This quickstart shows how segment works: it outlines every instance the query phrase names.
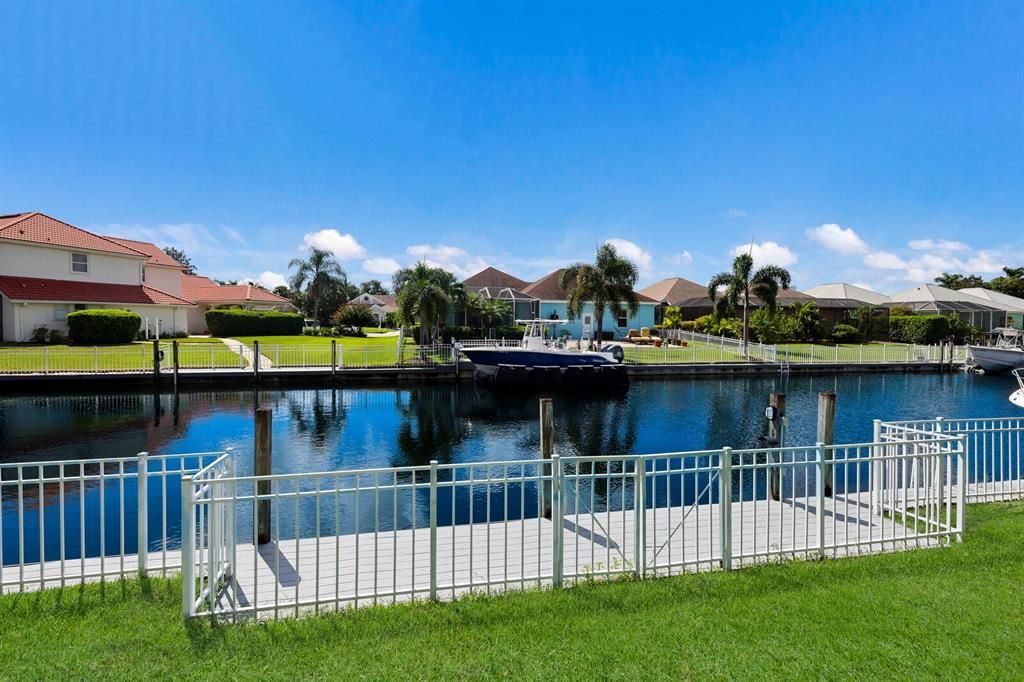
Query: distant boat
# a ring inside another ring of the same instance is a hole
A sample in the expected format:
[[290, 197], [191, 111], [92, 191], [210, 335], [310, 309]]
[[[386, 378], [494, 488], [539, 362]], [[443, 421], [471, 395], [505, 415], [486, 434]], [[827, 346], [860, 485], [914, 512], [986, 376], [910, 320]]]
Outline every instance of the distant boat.
[[972, 345], [968, 348], [973, 365], [982, 369], [987, 373], [1001, 373], [1024, 367], [1024, 332], [1011, 328], [999, 328], [992, 331], [998, 335], [994, 346], [984, 346]]
[[1020, 388], [1012, 394], [1009, 399], [1011, 403], [1019, 407], [1024, 408], [1024, 368], [1014, 369], [1012, 372], [1018, 382]]
[[474, 346], [458, 345], [461, 352], [469, 358], [483, 377], [493, 377], [498, 371], [499, 366], [520, 366], [528, 368], [563, 368], [586, 367], [591, 368], [621, 365], [625, 353], [620, 345], [607, 345], [597, 350], [578, 350], [568, 348], [565, 340], [556, 338], [547, 339], [546, 327], [566, 323], [561, 320], [516, 320], [527, 326], [520, 344], [495, 342], [486, 345]]

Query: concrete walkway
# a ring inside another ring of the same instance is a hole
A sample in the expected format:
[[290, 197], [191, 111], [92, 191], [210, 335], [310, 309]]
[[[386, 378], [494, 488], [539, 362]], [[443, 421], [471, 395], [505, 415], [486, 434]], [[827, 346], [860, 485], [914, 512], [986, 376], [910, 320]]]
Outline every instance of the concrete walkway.
[[[254, 354], [251, 348], [237, 340], [229, 338], [222, 338], [221, 341], [233, 352], [242, 356], [247, 362], [249, 367], [254, 366]], [[271, 360], [265, 356], [260, 354], [259, 365], [260, 370], [269, 369], [273, 368], [273, 364]]]

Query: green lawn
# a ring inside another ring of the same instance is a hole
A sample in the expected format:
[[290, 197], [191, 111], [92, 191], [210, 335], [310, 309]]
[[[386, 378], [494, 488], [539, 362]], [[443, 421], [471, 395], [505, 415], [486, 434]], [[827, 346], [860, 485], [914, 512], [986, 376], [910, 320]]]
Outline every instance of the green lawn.
[[[152, 341], [94, 346], [81, 346], [57, 344], [51, 345], [23, 343], [15, 344], [0, 344], [0, 372], [89, 371], [135, 371], [152, 369]], [[224, 346], [220, 339], [198, 338], [177, 339], [179, 346], [179, 362], [181, 367], [211, 367], [233, 367], [239, 367], [239, 356]], [[164, 365], [169, 366], [171, 359], [171, 340], [161, 340], [161, 348], [165, 353]]]
[[446, 603], [373, 608], [303, 620], [214, 627], [203, 620], [184, 625], [180, 616], [180, 583], [175, 580], [132, 581], [0, 598], [0, 654], [4, 677], [14, 679], [114, 678], [122, 679], [179, 678], [482, 679], [818, 679], [1006, 679], [1019, 677], [1024, 669], [1024, 560], [1024, 503], [974, 505], [969, 509], [966, 542], [957, 546], [859, 558], [769, 565], [735, 571], [646, 581], [587, 585], [558, 592], [538, 591]]
[[[338, 346], [338, 366], [361, 367], [384, 367], [397, 365], [398, 337], [326, 337], [302, 336], [236, 337], [239, 341], [252, 348], [254, 340], [259, 340], [261, 355], [269, 359], [275, 367], [331, 366], [331, 341], [335, 341]], [[422, 358], [418, 347], [408, 337], [404, 342], [401, 361], [406, 364], [419, 364], [441, 361], [439, 357]]]
[[628, 363], [639, 364], [698, 364], [743, 362], [742, 354], [731, 351], [718, 345], [699, 342], [690, 342], [684, 347], [663, 345], [660, 349], [652, 346], [623, 347], [625, 358]]
[[790, 363], [823, 362], [839, 362], [843, 363], [868, 362], [906, 362], [908, 358], [912, 361], [918, 359], [911, 347], [905, 344], [895, 343], [877, 343], [864, 344], [862, 349], [861, 344], [821, 344], [799, 343], [778, 345], [779, 360], [783, 362], [787, 351]]

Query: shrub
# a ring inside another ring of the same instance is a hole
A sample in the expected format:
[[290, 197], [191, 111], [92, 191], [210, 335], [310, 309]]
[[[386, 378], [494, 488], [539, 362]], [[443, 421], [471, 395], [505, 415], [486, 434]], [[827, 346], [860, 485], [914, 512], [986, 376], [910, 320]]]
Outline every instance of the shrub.
[[759, 308], [750, 317], [750, 327], [754, 337], [762, 343], [772, 344], [796, 338], [798, 334], [798, 321], [781, 310], [771, 312], [765, 308]]
[[374, 315], [370, 306], [366, 304], [357, 303], [355, 304], [347, 304], [339, 308], [331, 317], [331, 322], [336, 326], [343, 326], [359, 328], [365, 326], [372, 326], [376, 321], [376, 316]]
[[47, 342], [51, 344], [67, 344], [67, 337], [58, 329], [50, 329], [47, 338]]
[[457, 340], [473, 339], [481, 337], [479, 330], [468, 326], [445, 326], [441, 334], [441, 341], [447, 343], [453, 338]]
[[140, 315], [128, 311], [113, 309], [94, 309], [72, 312], [67, 315], [70, 339], [76, 344], [127, 343], [134, 341], [142, 322]]
[[682, 318], [682, 314], [681, 309], [677, 306], [670, 306], [665, 309], [663, 319], [663, 325], [665, 328], [676, 329], [681, 329], [684, 322]]
[[525, 331], [525, 326], [502, 326], [495, 328], [495, 337], [501, 339], [521, 340]]
[[932, 344], [950, 336], [950, 319], [941, 315], [901, 315], [890, 317], [889, 324], [891, 341], [916, 344]]
[[44, 324], [43, 326], [39, 326], [34, 329], [30, 337], [30, 341], [33, 343], [46, 343], [49, 330]]
[[837, 343], [855, 343], [860, 341], [862, 337], [859, 330], [854, 326], [847, 324], [836, 324], [832, 330], [831, 336], [833, 341]]
[[208, 310], [205, 315], [206, 323], [211, 335], [217, 337], [272, 335], [298, 335], [303, 333], [303, 317], [295, 313], [272, 311], [254, 311], [236, 308]]
[[398, 316], [396, 312], [389, 312], [384, 315], [382, 327], [390, 329], [397, 329], [399, 326]]
[[696, 325], [695, 321], [681, 321], [678, 328], [685, 331], [695, 331], [695, 327]]
[[949, 314], [947, 318], [949, 322], [949, 335], [955, 342], [960, 343], [977, 336], [981, 334], [980, 330], [967, 323], [958, 314]]

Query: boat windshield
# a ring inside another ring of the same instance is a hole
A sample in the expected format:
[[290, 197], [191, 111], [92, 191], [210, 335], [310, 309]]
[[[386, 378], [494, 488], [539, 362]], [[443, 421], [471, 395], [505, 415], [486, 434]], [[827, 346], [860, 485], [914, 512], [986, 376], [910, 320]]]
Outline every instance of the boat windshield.
[[1019, 330], [1011, 328], [1003, 328], [992, 331], [999, 333], [995, 347], [1002, 348], [1024, 348], [1024, 334]]

